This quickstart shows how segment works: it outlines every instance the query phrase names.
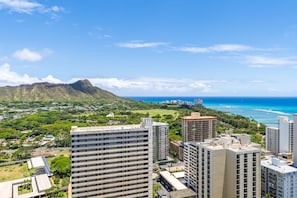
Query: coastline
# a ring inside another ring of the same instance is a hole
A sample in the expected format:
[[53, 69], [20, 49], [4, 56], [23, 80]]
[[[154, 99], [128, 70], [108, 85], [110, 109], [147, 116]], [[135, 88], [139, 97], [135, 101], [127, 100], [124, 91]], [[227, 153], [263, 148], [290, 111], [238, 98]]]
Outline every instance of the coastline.
[[180, 100], [194, 103], [194, 99], [202, 99], [204, 107], [212, 109], [236, 115], [240, 115], [250, 119], [264, 124], [268, 126], [277, 126], [278, 122], [278, 116], [286, 116], [292, 119], [292, 115], [297, 112], [297, 97], [225, 97], [181, 97], [183, 96], [171, 97], [173, 96], [168, 97], [164, 96], [160, 97], [149, 96], [143, 97], [137, 96], [139, 97], [127, 97], [134, 100], [140, 100], [146, 102], [159, 103], [163, 101]]

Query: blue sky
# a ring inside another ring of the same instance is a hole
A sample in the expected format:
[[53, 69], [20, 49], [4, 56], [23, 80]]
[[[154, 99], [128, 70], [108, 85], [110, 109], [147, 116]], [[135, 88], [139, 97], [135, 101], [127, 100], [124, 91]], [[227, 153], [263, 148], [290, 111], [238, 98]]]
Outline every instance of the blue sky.
[[89, 79], [94, 85], [112, 92], [121, 96], [297, 96], [297, 11], [297, 1], [291, 0], [284, 1], [258, 0], [243, 1], [233, 0], [217, 1], [185, 0], [153, 0], [149, 1], [135, 0], [77, 0], [73, 1], [65, 0], [0, 0], [0, 86], [26, 84], [45, 81], [55, 83], [70, 83], [80, 79]]

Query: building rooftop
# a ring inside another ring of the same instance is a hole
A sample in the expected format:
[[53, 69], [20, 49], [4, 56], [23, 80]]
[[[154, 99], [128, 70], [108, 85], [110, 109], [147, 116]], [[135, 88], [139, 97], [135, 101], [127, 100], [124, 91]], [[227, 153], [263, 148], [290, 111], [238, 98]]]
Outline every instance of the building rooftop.
[[34, 168], [40, 168], [44, 169], [44, 173], [49, 174], [47, 175], [51, 175], [50, 167], [49, 166], [44, 156], [37, 156], [39, 157], [34, 157], [30, 158], [27, 162], [28, 166], [29, 169]]
[[170, 198], [185, 198], [192, 197], [196, 197], [196, 193], [193, 190], [189, 189], [185, 189], [181, 190], [175, 191], [170, 192]]
[[277, 130], [280, 128], [269, 126], [265, 127], [267, 128]]
[[51, 184], [49, 179], [47, 175], [48, 174], [41, 174], [43, 175], [38, 175], [35, 177], [38, 189], [38, 191], [44, 191], [50, 188], [51, 188]]
[[[47, 175], [45, 174], [42, 175], [34, 176], [30, 178], [26, 178], [10, 181], [0, 183], [0, 188], [1, 192], [0, 197], [7, 198], [23, 198], [40, 197], [45, 194], [45, 190], [51, 188], [51, 184], [49, 179]], [[33, 192], [23, 194], [21, 195], [18, 194], [18, 186], [21, 186], [27, 179], [31, 179], [32, 191]]]
[[284, 173], [282, 174], [297, 172], [297, 168], [294, 167], [289, 165], [288, 164], [286, 161], [277, 159], [278, 158], [268, 158], [270, 159], [262, 160], [261, 161], [261, 166], [268, 168], [280, 173]]
[[261, 148], [259, 144], [253, 143], [252, 142], [248, 143], [248, 141], [243, 144], [237, 138], [226, 135], [226, 136], [215, 138], [207, 139], [203, 142], [189, 142], [189, 144], [196, 145], [200, 145], [204, 147], [212, 150], [216, 150], [227, 149], [231, 150], [235, 152], [240, 152], [253, 151], [258, 150], [260, 153], [260, 148]]
[[168, 123], [158, 122], [153, 122], [153, 126], [161, 126], [159, 125], [164, 126], [168, 126]]
[[165, 171], [161, 171], [160, 174], [174, 189], [179, 190], [187, 189], [187, 187], [183, 184], [170, 173], [171, 172]]
[[192, 112], [190, 116], [186, 116], [182, 117], [182, 119], [187, 120], [203, 120], [207, 119], [205, 120], [211, 119], [216, 120], [217, 118], [213, 116], [201, 116], [200, 113], [196, 112]]
[[29, 169], [34, 168], [40, 168], [45, 167], [44, 161], [43, 161], [42, 157], [34, 157], [29, 160], [28, 161], [28, 165]]
[[120, 125], [104, 126], [87, 127], [81, 127], [73, 126], [72, 125], [70, 133], [77, 132], [94, 131], [100, 131], [117, 130], [124, 130], [139, 129], [144, 128], [139, 124], [135, 124], [137, 125]]
[[171, 173], [173, 174], [175, 178], [179, 179], [180, 178], [184, 178], [185, 174], [185, 172], [173, 172], [175, 173]]

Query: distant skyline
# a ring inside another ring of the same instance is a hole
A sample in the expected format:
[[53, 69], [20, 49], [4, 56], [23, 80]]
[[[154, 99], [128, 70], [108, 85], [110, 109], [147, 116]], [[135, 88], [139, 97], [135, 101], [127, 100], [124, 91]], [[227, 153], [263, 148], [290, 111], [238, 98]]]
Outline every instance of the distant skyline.
[[80, 79], [88, 79], [93, 85], [112, 92], [120, 96], [297, 96], [297, 1], [290, 0], [284, 1], [255, 0], [245, 1], [227, 0], [223, 1], [181, 0], [153, 0], [149, 1], [129, 0], [122, 1], [116, 0], [89, 0], [85, 1], [47, 0], [0, 0], [0, 86], [27, 84], [38, 82], [65, 83], [71, 83]]

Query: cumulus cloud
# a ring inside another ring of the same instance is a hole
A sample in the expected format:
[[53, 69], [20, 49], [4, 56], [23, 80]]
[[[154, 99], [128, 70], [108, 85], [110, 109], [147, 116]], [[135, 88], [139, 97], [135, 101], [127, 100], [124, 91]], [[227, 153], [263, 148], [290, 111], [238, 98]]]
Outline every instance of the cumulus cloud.
[[38, 82], [46, 82], [57, 83], [61, 83], [61, 81], [60, 80], [55, 78], [51, 75], [48, 75], [47, 77], [40, 79], [36, 77], [31, 77], [27, 74], [25, 74], [21, 75], [13, 71], [12, 72], [10, 66], [8, 63], [4, 63], [6, 64], [0, 65], [0, 74], [1, 72], [0, 79], [0, 85], [15, 85], [26, 84], [30, 84]]
[[56, 83], [54, 84], [60, 83], [64, 83], [62, 81], [56, 78], [51, 75], [49, 75], [46, 77], [41, 79], [40, 81], [43, 82]]
[[25, 0], [0, 0], [0, 9], [1, 9], [5, 8], [10, 10], [11, 11], [21, 13], [31, 14], [32, 12], [39, 11], [43, 9], [43, 5], [36, 2]]
[[[203, 93], [207, 94], [216, 92], [215, 87], [214, 89], [214, 84], [218, 83], [223, 81], [205, 80], [182, 79], [174, 78], [155, 78], [144, 77], [140, 78], [130, 79], [108, 78], [88, 78], [92, 84], [101, 88], [109, 90], [117, 94], [121, 95], [125, 95], [129, 94], [136, 95], [138, 94], [143, 95], [177, 95], [175, 94], [184, 95], [194, 95], [198, 93]], [[73, 82], [83, 78], [75, 78], [70, 81]]]
[[132, 42], [121, 43], [115, 44], [119, 47], [128, 48], [151, 48], [167, 45], [167, 43], [163, 42], [151, 42], [135, 41], [130, 41]]
[[203, 53], [220, 52], [236, 52], [252, 50], [255, 49], [249, 46], [236, 44], [216, 44], [218, 45], [214, 45], [207, 47], [184, 47], [178, 48], [175, 50], [180, 51], [194, 53]]
[[297, 64], [297, 60], [296, 59], [288, 58], [274, 58], [263, 56], [246, 56], [246, 60], [249, 65], [253, 67], [273, 67], [280, 66], [291, 65], [295, 65]]
[[43, 58], [41, 54], [35, 51], [30, 50], [26, 48], [25, 48], [21, 50], [18, 50], [12, 55], [16, 58], [20, 60], [31, 61], [29, 62], [34, 62], [42, 60], [42, 58]]
[[59, 12], [64, 11], [64, 8], [59, 6], [55, 5], [51, 7], [47, 7], [44, 5], [36, 1], [26, 0], [0, 0], [0, 9], [7, 9], [11, 12], [14, 12], [26, 14], [32, 14], [36, 12], [39, 13], [49, 13], [53, 15], [54, 16], [56, 16], [56, 13]]

